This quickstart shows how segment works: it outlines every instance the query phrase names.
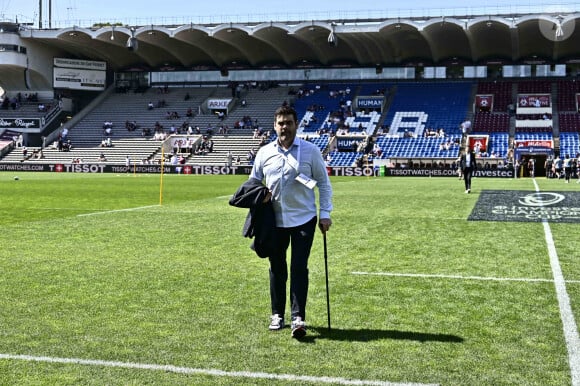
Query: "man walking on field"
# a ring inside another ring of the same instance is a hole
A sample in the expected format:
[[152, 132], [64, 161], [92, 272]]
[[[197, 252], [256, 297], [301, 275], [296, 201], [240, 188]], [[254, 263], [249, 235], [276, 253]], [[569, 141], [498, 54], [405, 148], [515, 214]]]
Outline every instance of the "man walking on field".
[[[278, 139], [262, 147], [257, 153], [250, 177], [264, 182], [269, 190], [266, 200], [272, 200], [275, 217], [278, 244], [275, 252], [270, 255], [270, 273], [271, 321], [269, 329], [275, 331], [285, 327], [284, 319], [286, 303], [286, 285], [288, 278], [288, 268], [286, 258], [287, 249], [291, 244], [290, 270], [291, 337], [302, 338], [306, 333], [306, 307], [308, 287], [308, 269], [307, 265], [317, 223], [320, 230], [324, 233], [328, 231], [332, 223], [330, 216], [332, 209], [332, 190], [325, 163], [318, 147], [312, 143], [296, 137], [298, 126], [297, 113], [292, 107], [282, 106], [275, 111], [274, 126]], [[319, 189], [319, 218], [317, 218], [317, 208], [314, 187]]]

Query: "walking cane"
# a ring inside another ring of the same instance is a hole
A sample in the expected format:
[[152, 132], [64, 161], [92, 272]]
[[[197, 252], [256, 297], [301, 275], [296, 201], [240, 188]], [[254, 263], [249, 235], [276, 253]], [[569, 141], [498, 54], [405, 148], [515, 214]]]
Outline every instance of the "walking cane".
[[327, 309], [328, 327], [329, 332], [331, 329], [330, 302], [329, 295], [329, 290], [328, 269], [328, 262], [327, 245], [326, 232], [323, 232], [324, 254], [325, 273], [326, 283], [326, 295]]

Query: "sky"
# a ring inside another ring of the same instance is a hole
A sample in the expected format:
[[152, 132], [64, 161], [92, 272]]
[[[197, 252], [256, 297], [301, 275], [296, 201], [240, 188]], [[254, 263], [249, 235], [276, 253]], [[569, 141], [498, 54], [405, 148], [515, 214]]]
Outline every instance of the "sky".
[[109, 23], [120, 22], [127, 25], [145, 25], [149, 24], [162, 25], [195, 23], [200, 24], [208, 23], [285, 21], [290, 20], [348, 19], [378, 17], [382, 18], [454, 15], [482, 15], [520, 11], [545, 12], [569, 12], [580, 9], [580, 2], [562, 0], [524, 1], [518, 0], [506, 1], [492, 0], [488, 1], [460, 0], [435, 1], [431, 0], [331, 0], [294, 0], [283, 2], [260, 0], [221, 0], [216, 3], [212, 1], [152, 0], [0, 0], [0, 20], [18, 21], [38, 26], [39, 7], [42, 2], [44, 28], [48, 27], [49, 11], [49, 1], [52, 6], [51, 26], [57, 28], [74, 25], [89, 26], [96, 22]]

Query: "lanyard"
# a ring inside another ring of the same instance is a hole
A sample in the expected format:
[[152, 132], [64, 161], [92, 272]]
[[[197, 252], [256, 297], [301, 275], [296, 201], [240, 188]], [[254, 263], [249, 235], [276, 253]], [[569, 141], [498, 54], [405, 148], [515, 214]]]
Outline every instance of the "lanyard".
[[[280, 156], [284, 158], [289, 165], [297, 172], [299, 172], [300, 161], [301, 157], [301, 144], [300, 142], [297, 146], [297, 158], [295, 159], [296, 163], [296, 166], [292, 165], [295, 163], [289, 159], [287, 155], [282, 152], [279, 152]], [[294, 145], [294, 142], [292, 146], [288, 151], [289, 155], [291, 155], [291, 149]], [[297, 140], [302, 141], [300, 138]]]

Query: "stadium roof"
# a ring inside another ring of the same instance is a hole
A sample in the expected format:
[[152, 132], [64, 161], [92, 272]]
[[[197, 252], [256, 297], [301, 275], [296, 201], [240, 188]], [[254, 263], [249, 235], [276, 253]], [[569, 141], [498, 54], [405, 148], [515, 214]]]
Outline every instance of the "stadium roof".
[[508, 63], [514, 64], [528, 61], [551, 63], [575, 62], [580, 60], [580, 13], [566, 14], [526, 14], [411, 18], [328, 20], [301, 22], [284, 22], [240, 23], [130, 26], [124, 25], [83, 28], [75, 26], [57, 29], [36, 29], [23, 26], [18, 34], [34, 48], [36, 42], [51, 48], [63, 57], [106, 61], [114, 71], [136, 69], [150, 70], [169, 69], [217, 69], [324, 67], [339, 67], [429, 65]]

